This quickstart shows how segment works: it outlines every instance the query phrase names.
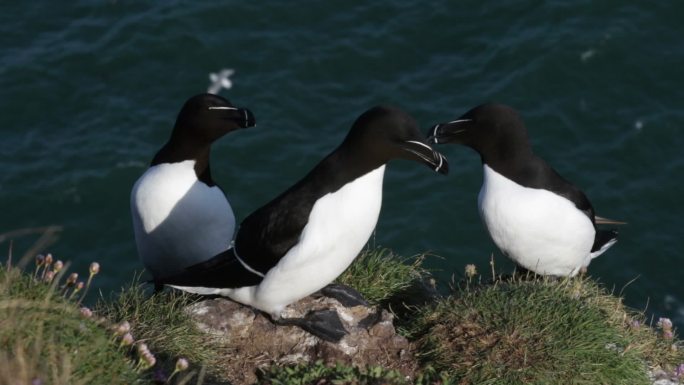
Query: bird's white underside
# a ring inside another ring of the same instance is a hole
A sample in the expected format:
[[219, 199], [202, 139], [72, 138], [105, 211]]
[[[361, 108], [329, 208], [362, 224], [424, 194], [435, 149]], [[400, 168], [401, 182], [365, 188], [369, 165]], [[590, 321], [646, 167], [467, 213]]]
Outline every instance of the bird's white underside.
[[173, 287], [199, 294], [215, 294], [227, 296], [237, 301], [254, 307], [278, 317], [286, 306], [319, 290], [339, 276], [351, 263], [364, 247], [376, 225], [380, 213], [382, 198], [382, 187], [385, 167], [384, 165], [347, 184], [335, 192], [323, 196], [313, 206], [307, 224], [303, 230], [298, 243], [283, 257], [277, 265], [267, 272], [263, 280], [259, 285], [234, 289], [221, 289], [198, 287]]
[[229, 248], [235, 227], [235, 218], [231, 207], [222, 190], [216, 186], [210, 187], [197, 179], [194, 169], [194, 161], [189, 160], [181, 162], [160, 164], [151, 167], [136, 181], [131, 194], [131, 207], [135, 237], [139, 255], [143, 263], [156, 279], [179, 273], [186, 267], [203, 262]]
[[591, 251], [595, 235], [595, 230], [589, 218], [567, 199], [547, 190], [524, 187], [504, 177], [485, 164], [483, 182], [478, 198], [478, 204], [481, 217], [493, 241], [504, 254], [523, 267], [539, 274], [561, 276], [573, 276], [590, 263], [592, 256]]

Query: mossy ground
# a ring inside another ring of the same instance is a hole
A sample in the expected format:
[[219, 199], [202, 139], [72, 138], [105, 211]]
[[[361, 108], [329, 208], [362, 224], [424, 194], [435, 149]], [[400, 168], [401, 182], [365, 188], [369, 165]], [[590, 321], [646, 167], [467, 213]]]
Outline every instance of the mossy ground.
[[666, 338], [643, 324], [643, 316], [624, 307], [620, 298], [613, 296], [595, 282], [586, 278], [560, 280], [521, 277], [484, 284], [469, 284], [431, 307], [426, 308], [413, 324], [412, 335], [421, 354], [422, 361], [448, 373], [460, 384], [649, 384], [646, 371], [648, 365], [656, 365], [673, 370], [684, 358], [674, 339]]
[[[365, 369], [309, 363], [287, 368], [273, 367], [260, 373], [259, 383], [268, 384], [545, 384], [647, 384], [646, 368], [659, 368], [671, 373], [684, 359], [681, 342], [646, 324], [643, 314], [624, 307], [620, 299], [589, 278], [558, 280], [526, 277], [486, 280], [472, 276], [459, 283], [450, 295], [440, 297], [430, 283], [430, 274], [420, 266], [424, 257], [403, 258], [386, 249], [367, 250], [338, 281], [356, 288], [372, 303], [392, 310], [399, 315], [404, 334], [411, 339], [423, 368], [416, 378], [408, 379], [395, 372], [373, 367]], [[209, 375], [221, 354], [219, 346], [195, 327], [182, 309], [197, 298], [171, 290], [153, 296], [137, 279], [119, 293], [100, 300], [92, 317], [84, 317], [79, 310], [78, 297], [65, 294], [58, 277], [50, 285], [28, 273], [0, 266], [0, 384], [28, 383], [37, 377], [47, 384], [79, 384], [100, 383], [99, 379], [106, 378], [106, 383], [151, 383], [156, 374], [141, 367], [140, 360], [131, 347], [121, 346], [120, 337], [113, 337], [112, 326], [122, 321], [129, 321], [135, 341], [147, 343], [158, 359], [154, 368], [171, 372], [176, 358], [182, 356], [191, 361], [191, 369], [175, 377], [172, 383], [203, 383], [204, 369]]]
[[288, 385], [306, 385], [310, 384], [323, 385], [333, 384], [378, 385], [424, 385], [433, 384], [448, 385], [453, 383], [449, 378], [429, 368], [425, 370], [415, 379], [406, 378], [396, 371], [383, 369], [375, 366], [364, 369], [342, 365], [329, 366], [319, 361], [314, 363], [303, 364], [287, 367], [273, 367], [259, 373], [257, 384]]
[[[428, 289], [430, 302], [408, 306], [412, 311], [401, 314], [402, 331], [414, 344], [424, 370], [413, 383], [503, 384], [648, 384], [647, 370], [657, 368], [671, 374], [684, 360], [684, 345], [674, 336], [667, 336], [654, 325], [647, 324], [644, 314], [625, 307], [620, 297], [614, 295], [591, 278], [556, 279], [528, 276], [486, 279], [472, 275], [456, 282], [450, 294], [439, 299], [429, 287], [418, 285], [429, 274], [420, 265], [422, 258], [406, 261], [387, 250], [368, 250], [339, 280], [355, 288], [381, 306], [393, 303], [395, 310], [405, 288]], [[263, 378], [273, 383], [298, 384], [296, 379], [320, 373], [318, 379], [324, 383], [350, 383], [338, 378], [351, 375], [338, 367], [325, 372], [318, 364], [297, 366], [288, 378], [288, 372], [276, 371]], [[400, 384], [407, 380], [388, 372], [378, 372], [386, 383]], [[367, 372], [359, 371], [357, 378], [358, 383], [374, 383], [378, 378], [369, 378]], [[384, 291], [389, 286], [397, 287], [397, 291]]]

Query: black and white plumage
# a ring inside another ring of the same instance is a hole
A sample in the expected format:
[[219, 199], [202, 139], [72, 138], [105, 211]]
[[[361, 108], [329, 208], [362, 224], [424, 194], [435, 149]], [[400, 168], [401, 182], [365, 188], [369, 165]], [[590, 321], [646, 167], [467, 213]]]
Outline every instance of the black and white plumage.
[[354, 123], [342, 144], [320, 162], [306, 176], [273, 200], [254, 212], [242, 222], [236, 235], [234, 248], [205, 263], [187, 269], [186, 273], [165, 281], [169, 285], [187, 291], [200, 294], [218, 294], [267, 312], [277, 320], [286, 306], [319, 290], [331, 282], [348, 267], [365, 245], [376, 225], [381, 207], [383, 178], [386, 164], [389, 160], [401, 158], [420, 162], [445, 175], [449, 169], [446, 159], [427, 145], [414, 120], [407, 114], [396, 108], [380, 106], [366, 111]]
[[594, 209], [585, 194], [578, 188], [563, 178], [542, 159], [535, 155], [528, 140], [526, 128], [517, 113], [511, 107], [495, 104], [484, 104], [473, 109], [454, 121], [435, 125], [431, 130], [429, 140], [434, 143], [459, 143], [472, 148], [480, 154], [484, 170], [483, 182], [478, 198], [478, 204], [480, 215], [492, 239], [501, 251], [519, 265], [537, 274], [559, 276], [573, 276], [588, 266], [592, 259], [603, 253], [617, 241], [617, 232], [613, 230], [597, 230], [597, 222], [620, 223], [595, 216]]
[[130, 202], [136, 243], [140, 259], [156, 281], [180, 273], [187, 267], [203, 262], [228, 249], [235, 229], [235, 218], [231, 207], [224, 193], [212, 179], [209, 165], [210, 147], [213, 142], [229, 132], [256, 125], [254, 117], [250, 110], [235, 107], [226, 99], [215, 95], [201, 94], [188, 99], [179, 113], [169, 141], [158, 151], [145, 173], [137, 180], [132, 189]]

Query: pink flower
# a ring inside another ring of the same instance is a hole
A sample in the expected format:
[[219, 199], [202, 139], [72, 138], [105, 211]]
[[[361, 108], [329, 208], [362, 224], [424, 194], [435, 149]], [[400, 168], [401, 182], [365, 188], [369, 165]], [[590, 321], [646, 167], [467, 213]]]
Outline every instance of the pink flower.
[[657, 326], [663, 329], [664, 331], [671, 330], [673, 326], [672, 321], [668, 318], [660, 317], [657, 323]]
[[131, 333], [127, 333], [123, 335], [121, 343], [122, 346], [129, 346], [133, 344], [134, 343], [134, 339]]
[[130, 329], [130, 325], [128, 321], [124, 321], [114, 327], [115, 335], [123, 335], [129, 332], [131, 328]]
[[465, 267], [465, 273], [468, 278], [472, 278], [473, 277], [477, 274], [477, 270], [475, 265], [473, 264], [467, 264]]
[[54, 273], [58, 273], [62, 269], [64, 265], [62, 261], [60, 260], [58, 260], [54, 263], [53, 268]]
[[137, 346], [137, 350], [138, 352], [141, 356], [145, 354], [145, 353], [149, 353], [149, 350], [146, 344], [144, 343], [139, 343]]
[[76, 273], [71, 273], [67, 279], [66, 284], [67, 286], [71, 286], [75, 284], [78, 278], [78, 274]]
[[175, 370], [178, 372], [185, 370], [189, 367], [189, 365], [188, 361], [184, 358], [179, 358], [176, 363]]
[[81, 315], [86, 318], [91, 318], [93, 314], [93, 312], [87, 307], [81, 307], [80, 310]]
[[682, 363], [675, 369], [674, 374], [675, 376], [680, 378], [683, 377], [684, 377], [684, 363]]
[[156, 363], [156, 358], [151, 352], [147, 351], [142, 354], [142, 360], [144, 363], [146, 368], [150, 368], [154, 366]]
[[100, 271], [100, 267], [99, 263], [95, 262], [92, 262], [89, 268], [89, 271], [91, 275], [95, 275], [96, 274]]

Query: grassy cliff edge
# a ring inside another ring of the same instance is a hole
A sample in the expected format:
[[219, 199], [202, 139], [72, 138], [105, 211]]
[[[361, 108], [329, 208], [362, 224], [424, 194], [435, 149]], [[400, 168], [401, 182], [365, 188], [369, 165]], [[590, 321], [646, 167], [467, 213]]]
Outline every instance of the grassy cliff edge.
[[[272, 367], [259, 373], [259, 383], [278, 384], [373, 383], [414, 384], [647, 384], [654, 383], [653, 372], [670, 381], [678, 381], [684, 374], [684, 347], [666, 317], [651, 326], [643, 314], [623, 305], [622, 300], [588, 277], [558, 280], [535, 277], [482, 277], [471, 264], [461, 279], [445, 294], [440, 295], [429, 272], [422, 267], [423, 256], [400, 258], [389, 249], [366, 250], [337, 281], [356, 287], [372, 304], [394, 311], [399, 331], [411, 340], [422, 371], [414, 378], [408, 379], [395, 372], [376, 367], [354, 368], [341, 365], [329, 366], [319, 362], [307, 362], [291, 367]], [[197, 299], [174, 291], [152, 297], [137, 280], [110, 298], [101, 298], [94, 311], [80, 305], [84, 287], [60, 268], [54, 273], [56, 262], [37, 262], [35, 272], [23, 272], [5, 265], [0, 270], [0, 384], [79, 384], [102, 383], [175, 383], [202, 384], [205, 372], [211, 377], [212, 367], [220, 363], [221, 348], [199, 330], [181, 309]]]

